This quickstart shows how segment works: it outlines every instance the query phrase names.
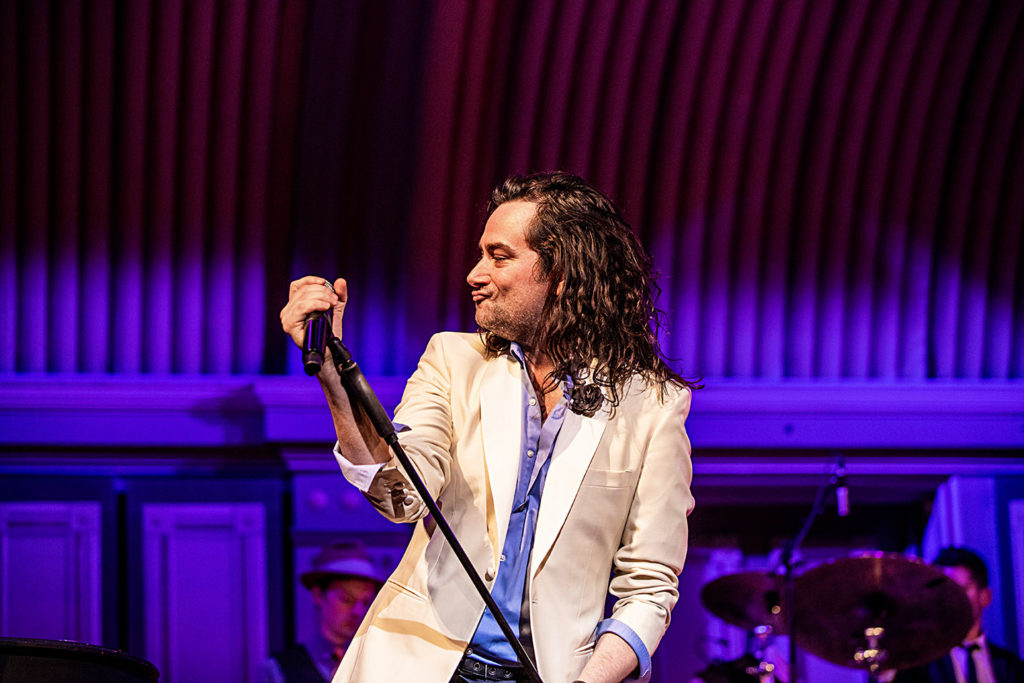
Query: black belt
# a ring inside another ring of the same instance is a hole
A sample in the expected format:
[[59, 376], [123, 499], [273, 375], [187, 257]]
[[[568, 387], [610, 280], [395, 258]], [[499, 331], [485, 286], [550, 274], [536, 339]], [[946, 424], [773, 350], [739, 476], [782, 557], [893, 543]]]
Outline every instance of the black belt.
[[523, 666], [508, 667], [489, 664], [464, 656], [457, 669], [457, 673], [490, 681], [528, 681]]

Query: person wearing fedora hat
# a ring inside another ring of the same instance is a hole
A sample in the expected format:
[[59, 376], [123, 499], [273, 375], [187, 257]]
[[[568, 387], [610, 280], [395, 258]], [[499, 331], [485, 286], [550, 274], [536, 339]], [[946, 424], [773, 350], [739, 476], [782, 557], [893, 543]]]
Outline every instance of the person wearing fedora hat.
[[318, 613], [318, 628], [312, 638], [272, 655], [263, 666], [263, 683], [318, 683], [330, 681], [374, 598], [383, 583], [383, 576], [361, 543], [356, 540], [325, 545], [313, 560], [311, 567], [299, 576], [300, 583], [310, 592]]

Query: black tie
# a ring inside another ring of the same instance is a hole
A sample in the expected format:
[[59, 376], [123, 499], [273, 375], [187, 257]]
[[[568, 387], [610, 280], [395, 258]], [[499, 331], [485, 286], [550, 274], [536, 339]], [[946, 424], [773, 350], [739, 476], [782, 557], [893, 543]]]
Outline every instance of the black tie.
[[972, 644], [965, 646], [967, 657], [967, 672], [966, 679], [967, 683], [978, 683], [977, 672], [973, 654], [981, 648], [977, 643], [972, 643]]

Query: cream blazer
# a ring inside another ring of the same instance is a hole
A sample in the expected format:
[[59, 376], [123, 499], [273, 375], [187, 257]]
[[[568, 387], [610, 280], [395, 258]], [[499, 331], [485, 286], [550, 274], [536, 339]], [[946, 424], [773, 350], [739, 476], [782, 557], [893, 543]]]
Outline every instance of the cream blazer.
[[[632, 628], [652, 654], [669, 623], [687, 547], [687, 516], [692, 508], [690, 446], [683, 424], [691, 401], [689, 390], [670, 388], [664, 401], [635, 382], [612, 416], [606, 409], [589, 418], [568, 412], [556, 442], [539, 511], [527, 585], [529, 618], [537, 667], [544, 683], [562, 683], [576, 679], [594, 649], [596, 625], [603, 619], [606, 596], [610, 591], [617, 599], [611, 616]], [[394, 420], [409, 427], [399, 435], [403, 445], [485, 583], [493, 585], [511, 509], [520, 456], [522, 395], [521, 368], [513, 358], [486, 359], [479, 334], [439, 333], [432, 338], [406, 388]], [[484, 604], [395, 459], [379, 472], [366, 495], [382, 514], [397, 522], [417, 523], [402, 561], [377, 596], [334, 677], [334, 682], [377, 683], [384, 680], [448, 683], [483, 614]]]

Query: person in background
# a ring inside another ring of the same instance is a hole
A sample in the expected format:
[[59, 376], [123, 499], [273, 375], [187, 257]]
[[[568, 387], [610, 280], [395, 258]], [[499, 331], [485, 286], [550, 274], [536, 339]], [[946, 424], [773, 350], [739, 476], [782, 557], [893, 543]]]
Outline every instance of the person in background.
[[317, 610], [318, 627], [311, 638], [273, 655], [264, 663], [262, 683], [318, 683], [330, 681], [374, 598], [383, 583], [381, 575], [362, 545], [354, 541], [336, 543], [325, 546], [313, 560], [311, 568], [300, 576], [301, 583], [310, 593]]
[[942, 549], [933, 563], [964, 589], [971, 605], [973, 622], [961, 646], [956, 647], [947, 655], [926, 665], [898, 672], [892, 680], [896, 683], [1024, 683], [1024, 665], [1018, 656], [1006, 649], [988, 641], [982, 627], [982, 612], [992, 603], [992, 592], [989, 586], [987, 567], [979, 555], [973, 551], [962, 547], [949, 547]]

